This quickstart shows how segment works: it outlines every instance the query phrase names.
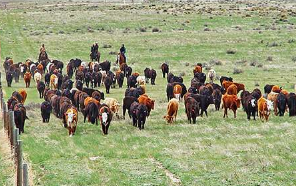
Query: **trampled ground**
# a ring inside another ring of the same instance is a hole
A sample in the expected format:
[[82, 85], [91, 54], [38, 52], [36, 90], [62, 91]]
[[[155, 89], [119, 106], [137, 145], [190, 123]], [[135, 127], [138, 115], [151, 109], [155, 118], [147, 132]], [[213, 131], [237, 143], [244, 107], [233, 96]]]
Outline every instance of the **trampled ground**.
[[[140, 131], [132, 126], [129, 119], [112, 121], [108, 136], [103, 136], [100, 127], [83, 122], [80, 114], [78, 127], [75, 137], [69, 138], [60, 120], [53, 115], [49, 124], [42, 123], [38, 104], [44, 100], [38, 98], [35, 82], [27, 89], [28, 95], [26, 103], [29, 120], [26, 121], [25, 132], [22, 136], [26, 160], [31, 164], [35, 185], [194, 185], [295, 185], [296, 153], [295, 118], [270, 116], [270, 122], [248, 121], [241, 108], [238, 112], [238, 118], [234, 119], [231, 112], [228, 119], [223, 119], [223, 112], [210, 108], [208, 117], [198, 118], [198, 124], [188, 124], [183, 105], [181, 102], [176, 124], [168, 125], [163, 118], [166, 112], [166, 80], [161, 77], [160, 65], [164, 62], [168, 62], [172, 73], [178, 75], [182, 73], [186, 87], [190, 85], [193, 67], [197, 61], [215, 69], [218, 75], [232, 76], [236, 82], [244, 83], [249, 91], [257, 87], [263, 90], [264, 84], [277, 84], [294, 93], [296, 75], [295, 71], [296, 11], [292, 3], [273, 3], [269, 2], [253, 3], [208, 3], [174, 4], [151, 3], [126, 6], [98, 3], [78, 3], [74, 1], [59, 4], [55, 2], [21, 3], [9, 3], [6, 10], [1, 3], [0, 20], [1, 64], [6, 56], [12, 57], [15, 62], [23, 62], [28, 58], [36, 61], [40, 45], [44, 43], [51, 59], [58, 59], [66, 63], [72, 58], [79, 58], [87, 62], [91, 44], [97, 40], [103, 60], [107, 59], [115, 63], [116, 56], [108, 53], [118, 51], [122, 43], [126, 44], [128, 63], [135, 71], [142, 73], [145, 67], [155, 68], [158, 74], [155, 86], [147, 85], [147, 94], [156, 100], [156, 105], [146, 123], [145, 130]], [[6, 100], [10, 96], [12, 91], [25, 87], [22, 78], [18, 84], [14, 82], [11, 88], [7, 88], [4, 75], [2, 75]], [[115, 87], [107, 97], [117, 98], [121, 102], [125, 89]], [[8, 172], [3, 177], [0, 173], [0, 183], [10, 185]], [[0, 152], [0, 170], [6, 166]], [[233, 74], [234, 68], [242, 69], [243, 73]], [[227, 54], [227, 50], [233, 50], [236, 54]], [[161, 32], [152, 32], [156, 27]], [[111, 48], [103, 48], [104, 45], [111, 45]]]

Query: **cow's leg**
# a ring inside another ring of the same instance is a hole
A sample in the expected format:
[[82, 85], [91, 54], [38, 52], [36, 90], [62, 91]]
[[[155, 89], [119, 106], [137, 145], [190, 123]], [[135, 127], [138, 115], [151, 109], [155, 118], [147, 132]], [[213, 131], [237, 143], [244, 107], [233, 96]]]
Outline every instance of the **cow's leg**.
[[234, 118], [236, 118], [236, 110], [233, 110], [234, 114]]

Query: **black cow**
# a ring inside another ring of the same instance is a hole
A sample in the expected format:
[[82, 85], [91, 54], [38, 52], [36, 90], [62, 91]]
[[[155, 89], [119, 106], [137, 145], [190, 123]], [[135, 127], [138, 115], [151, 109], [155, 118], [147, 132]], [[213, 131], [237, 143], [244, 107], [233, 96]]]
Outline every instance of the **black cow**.
[[296, 94], [294, 93], [289, 93], [287, 97], [287, 103], [289, 110], [289, 114], [290, 118], [292, 116], [296, 116]]
[[173, 90], [174, 86], [172, 83], [168, 83], [167, 86], [166, 91], [167, 95], [167, 99], [168, 101], [173, 98], [174, 98]]
[[41, 105], [41, 115], [43, 119], [43, 123], [49, 123], [50, 118], [50, 114], [52, 110], [52, 106], [51, 105], [48, 101], [44, 101]]
[[197, 101], [193, 98], [192, 97], [188, 97], [186, 100], [186, 102], [185, 107], [188, 120], [190, 123], [191, 125], [191, 118], [193, 122], [194, 125], [196, 122], [196, 118], [199, 114], [199, 105]]
[[131, 76], [132, 72], [132, 68], [129, 66], [128, 65], [125, 69], [125, 77], [127, 78]]
[[83, 87], [83, 82], [79, 80], [77, 80], [76, 83], [76, 88], [81, 91], [82, 91]]
[[145, 93], [144, 92], [142, 88], [140, 87], [136, 88], [127, 88], [125, 92], [125, 96], [132, 96], [136, 98], [137, 98], [141, 95]]
[[218, 111], [220, 108], [221, 103], [222, 95], [221, 91], [218, 89], [214, 89], [213, 93], [212, 96], [213, 94], [213, 99], [215, 106], [216, 111]]
[[98, 111], [98, 105], [96, 103], [92, 102], [91, 102], [87, 104], [83, 111], [84, 119], [84, 124], [86, 120], [86, 117], [88, 117], [88, 121], [92, 123], [93, 125], [95, 122], [97, 126], [98, 124], [98, 120], [97, 120], [99, 112]]
[[155, 85], [155, 81], [157, 74], [155, 70], [153, 69], [151, 69], [149, 73], [150, 75], [151, 81], [151, 85]]
[[44, 79], [45, 77], [45, 85], [48, 87], [50, 83], [50, 78], [51, 74], [50, 73], [46, 73]]
[[19, 129], [19, 134], [24, 133], [24, 128], [25, 120], [28, 119], [29, 119], [26, 114], [26, 109], [23, 104], [19, 103], [15, 105], [13, 111], [14, 109], [14, 119], [16, 127]]
[[45, 83], [43, 81], [39, 81], [37, 84], [37, 89], [39, 93], [39, 97], [42, 98], [44, 97]]
[[87, 87], [89, 87], [89, 83], [92, 82], [92, 74], [89, 72], [87, 72], [83, 75], [85, 75], [84, 78], [85, 82]]
[[10, 87], [11, 87], [12, 82], [13, 78], [13, 72], [9, 71], [6, 72], [6, 76], [7, 86]]
[[111, 71], [109, 71], [106, 73], [108, 77], [109, 76], [111, 78], [112, 82], [112, 88], [115, 88], [116, 82], [116, 78], [115, 74]]
[[150, 68], [145, 68], [144, 70], [144, 74], [146, 83], [149, 83], [149, 79], [151, 78], [150, 75]]
[[111, 66], [111, 62], [107, 61], [104, 62], [100, 63], [99, 62], [99, 66], [102, 68], [100, 69], [107, 72], [110, 71]]
[[242, 99], [241, 99], [243, 104], [242, 104], [245, 111], [247, 115], [247, 119], [250, 120], [251, 116], [253, 116], [253, 119], [256, 120], [255, 117], [258, 107], [257, 102], [258, 100], [253, 96], [251, 94], [247, 95], [247, 91], [245, 95], [244, 94]]
[[227, 81], [233, 82], [233, 78], [231, 77], [221, 76], [220, 79], [221, 86], [224, 80]]
[[99, 72], [94, 71], [92, 74], [92, 88], [99, 87], [100, 87], [101, 84], [102, 74]]
[[133, 102], [138, 102], [138, 99], [136, 97], [130, 96], [126, 96], [123, 100], [123, 107], [122, 105], [123, 112], [123, 116], [125, 120], [125, 114], [127, 109], [130, 119], [131, 117], [130, 108]]
[[120, 89], [121, 88], [122, 88], [124, 80], [124, 75], [121, 71], [121, 73], [117, 74], [116, 79]]
[[110, 88], [112, 84], [112, 79], [108, 76], [107, 76], [104, 81], [104, 84], [106, 89], [106, 93], [109, 94], [110, 92]]
[[127, 84], [128, 88], [134, 87], [135, 88], [137, 83], [137, 79], [136, 81], [137, 77], [132, 75], [130, 76], [129, 76], [127, 80]]
[[163, 78], [165, 78], [165, 74], [168, 74], [169, 72], [169, 68], [168, 64], [164, 63], [163, 63], [161, 67], [163, 75]]
[[133, 126], [139, 126], [137, 127], [141, 130], [144, 129], [144, 125], [146, 121], [147, 113], [148, 115], [148, 110], [146, 106], [142, 104], [140, 104], [137, 102], [133, 102], [130, 108], [130, 112], [132, 117], [133, 122]]
[[209, 95], [200, 95], [199, 93], [200, 98], [200, 102], [201, 116], [203, 116], [203, 112], [205, 112], [206, 116], [208, 116], [207, 111], [207, 109], [210, 104], [214, 104], [213, 98], [212, 95], [208, 96]]
[[14, 75], [15, 82], [18, 83], [19, 82], [20, 72], [21, 74], [20, 69], [21, 68], [16, 68], [14, 71], [13, 75]]
[[204, 84], [206, 80], [206, 74], [204, 73], [195, 73], [194, 75], [194, 79], [195, 77], [198, 81], [199, 82]]
[[53, 60], [52, 62], [56, 67], [56, 68], [60, 70], [61, 73], [64, 66], [63, 62], [62, 62], [58, 60]]
[[271, 85], [267, 84], [264, 86], [264, 92], [266, 95], [270, 93], [272, 91], [272, 87], [275, 85]]
[[282, 93], [279, 93], [277, 97], [277, 105], [279, 113], [279, 116], [284, 116], [285, 110], [286, 110], [287, 100], [286, 96]]

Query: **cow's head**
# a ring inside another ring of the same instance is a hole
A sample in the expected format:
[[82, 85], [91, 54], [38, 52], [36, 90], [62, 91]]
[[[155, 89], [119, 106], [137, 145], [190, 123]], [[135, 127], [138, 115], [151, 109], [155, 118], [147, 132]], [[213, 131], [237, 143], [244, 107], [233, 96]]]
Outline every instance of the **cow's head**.
[[168, 123], [172, 123], [173, 121], [173, 116], [172, 116], [167, 115], [162, 118], [165, 118]]
[[256, 99], [254, 98], [250, 100], [250, 102], [251, 106], [255, 108], [256, 106]]
[[266, 102], [268, 111], [271, 111], [273, 107], [273, 102], [269, 100], [265, 100], [268, 102]]
[[106, 126], [108, 124], [107, 120], [108, 122], [108, 115], [110, 115], [106, 112], [103, 112], [101, 115], [101, 120], [102, 124]]

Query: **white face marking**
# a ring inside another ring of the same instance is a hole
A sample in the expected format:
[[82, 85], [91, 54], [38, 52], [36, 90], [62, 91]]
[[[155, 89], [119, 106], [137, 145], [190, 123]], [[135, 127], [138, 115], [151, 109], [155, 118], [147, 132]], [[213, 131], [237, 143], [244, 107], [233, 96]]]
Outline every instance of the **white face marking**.
[[273, 102], [269, 100], [267, 100], [267, 107], [269, 111], [273, 108]]
[[55, 85], [59, 84], [58, 83], [58, 78], [57, 76], [54, 80]]
[[180, 98], [180, 94], [175, 94], [175, 97], [179, 102]]
[[252, 99], [251, 102], [252, 107], [255, 107], [256, 106], [255, 103], [256, 100], [254, 99]]
[[67, 123], [68, 121], [68, 125], [69, 127], [72, 122], [73, 122], [74, 114], [75, 113], [71, 112], [69, 113], [68, 114], [68, 119]]
[[108, 115], [105, 111], [103, 114], [102, 112], [102, 121], [105, 126], [107, 123]]
[[24, 67], [22, 65], [20, 69], [22, 73], [24, 71]]

